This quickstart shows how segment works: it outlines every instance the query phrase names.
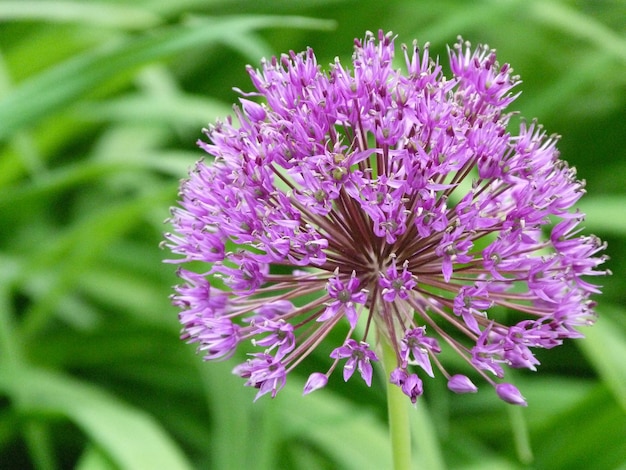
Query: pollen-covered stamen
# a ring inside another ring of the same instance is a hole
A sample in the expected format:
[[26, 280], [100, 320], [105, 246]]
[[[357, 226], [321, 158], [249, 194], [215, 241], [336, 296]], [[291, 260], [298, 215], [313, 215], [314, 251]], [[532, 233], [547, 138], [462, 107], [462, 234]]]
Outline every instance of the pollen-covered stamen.
[[336, 349], [331, 353], [330, 357], [338, 359], [345, 358], [349, 358], [345, 365], [343, 375], [344, 381], [348, 381], [357, 369], [365, 382], [369, 387], [371, 384], [373, 371], [371, 361], [378, 361], [378, 357], [370, 348], [368, 344], [363, 342], [359, 343], [352, 339], [348, 339], [343, 346]]
[[266, 347], [267, 352], [271, 351], [276, 347], [276, 357], [281, 358], [294, 349], [295, 345], [295, 338], [292, 324], [286, 323], [284, 319], [280, 319], [276, 321], [268, 320], [257, 326], [255, 334], [261, 334], [265, 332], [269, 333], [266, 337], [259, 340], [253, 338], [251, 343], [255, 346], [261, 346]]
[[391, 264], [384, 274], [380, 273], [380, 279], [379, 283], [382, 288], [381, 294], [383, 299], [388, 302], [393, 302], [397, 297], [400, 299], [405, 300], [408, 296], [410, 292], [416, 285], [416, 276], [411, 273], [408, 269], [408, 261], [405, 260], [402, 267], [403, 268], [400, 273], [397, 269], [395, 255], [392, 258]]
[[408, 331], [402, 339], [400, 353], [402, 360], [401, 367], [406, 368], [410, 362], [413, 362], [424, 370], [429, 376], [434, 377], [432, 366], [429, 359], [429, 355], [436, 354], [442, 351], [436, 339], [425, 336], [425, 327], [420, 327]]
[[355, 304], [365, 305], [368, 295], [366, 290], [359, 289], [360, 283], [354, 271], [350, 278], [345, 282], [341, 280], [337, 269], [334, 276], [328, 282], [327, 290], [328, 294], [331, 299], [322, 315], [317, 318], [318, 322], [325, 321], [335, 316], [336, 314], [341, 313], [346, 317], [351, 327], [354, 328], [358, 319], [358, 315]]

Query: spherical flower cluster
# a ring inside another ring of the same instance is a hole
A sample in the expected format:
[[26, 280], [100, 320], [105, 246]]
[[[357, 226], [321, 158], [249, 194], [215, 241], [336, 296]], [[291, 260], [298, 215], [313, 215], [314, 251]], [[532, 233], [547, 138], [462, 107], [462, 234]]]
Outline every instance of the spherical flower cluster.
[[513, 113], [505, 111], [516, 97], [517, 80], [508, 64], [498, 65], [494, 51], [483, 45], [475, 49], [461, 40], [449, 51], [451, 78], [445, 77], [438, 62], [429, 56], [429, 48], [403, 47], [404, 71], [394, 65], [394, 37], [381, 33], [356, 40], [351, 68], [336, 60], [326, 73], [319, 67], [312, 49], [264, 61], [260, 70], [247, 68], [256, 92], [244, 93], [234, 117], [204, 130], [209, 141], [198, 143], [214, 160], [199, 161], [181, 186], [179, 207], [172, 209], [173, 233], [166, 234], [165, 246], [196, 269], [178, 269], [182, 283], [174, 289], [173, 302], [179, 308], [184, 340], [195, 344], [205, 360], [229, 358], [243, 341], [257, 349], [233, 371], [262, 394], [274, 396], [285, 385], [287, 376], [334, 330], [346, 332], [344, 343], [333, 345], [327, 370], [313, 373], [305, 385], [305, 394], [325, 386], [338, 364], [347, 382], [356, 370], [369, 387], [379, 341], [387, 341], [396, 355], [396, 368], [387, 377], [414, 402], [423, 391], [421, 376], [445, 375], [450, 390], [459, 394], [478, 390], [468, 376], [448, 371], [438, 357], [444, 347], [456, 353], [471, 367], [471, 375], [482, 376], [505, 402], [526, 405], [518, 389], [503, 380], [505, 367], [535, 369], [539, 362], [531, 349], [557, 347], [564, 339], [582, 337], [576, 327], [593, 323], [595, 316], [590, 296], [600, 290], [584, 278], [601, 274], [603, 244], [597, 237], [580, 235], [581, 213], [571, 208], [584, 193], [584, 185], [556, 152], [556, 139], [534, 122], [513, 124]]

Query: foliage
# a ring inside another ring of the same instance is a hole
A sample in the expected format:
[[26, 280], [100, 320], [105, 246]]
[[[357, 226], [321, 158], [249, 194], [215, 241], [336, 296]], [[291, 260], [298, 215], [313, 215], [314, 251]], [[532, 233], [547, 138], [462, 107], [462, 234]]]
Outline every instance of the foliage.
[[439, 380], [425, 381], [426, 394], [413, 413], [415, 460], [423, 468], [579, 468], [612, 469], [626, 466], [626, 307], [623, 298], [626, 282], [618, 261], [626, 255], [625, 191], [622, 175], [626, 174], [626, 4], [616, 0], [411, 1], [271, 0], [259, 1], [195, 0], [0, 1], [0, 467], [10, 469], [295, 468], [385, 468], [389, 461], [382, 376], [371, 390], [360, 385], [332, 386], [306, 397], [299, 396], [306, 375], [292, 377], [277, 399], [251, 403], [254, 393], [229, 373], [235, 361], [206, 365], [179, 339], [176, 312], [167, 299], [175, 280], [172, 265], [161, 263], [166, 254], [158, 249], [169, 207], [175, 203], [177, 183], [202, 153], [194, 146], [204, 125], [229, 112], [238, 95], [230, 88], [250, 89], [244, 64], [258, 64], [261, 57], [312, 46], [322, 63], [350, 55], [352, 38], [380, 28], [398, 33], [400, 42], [429, 41], [440, 56], [458, 36], [497, 47], [500, 60], [510, 62], [524, 81], [517, 106], [525, 117], [537, 116], [550, 132], [561, 133], [560, 152], [587, 181], [588, 194], [583, 200], [587, 230], [608, 240], [613, 276], [605, 280], [605, 294], [598, 298], [600, 317], [596, 326], [585, 330], [586, 338], [542, 354], [538, 373], [517, 375], [516, 382], [530, 403], [527, 409], [507, 407], [487, 389], [474, 396], [451, 396]]

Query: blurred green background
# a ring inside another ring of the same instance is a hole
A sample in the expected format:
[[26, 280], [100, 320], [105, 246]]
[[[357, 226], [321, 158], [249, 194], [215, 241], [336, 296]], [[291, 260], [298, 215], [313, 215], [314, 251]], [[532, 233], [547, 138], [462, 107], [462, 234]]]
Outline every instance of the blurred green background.
[[[612, 276], [603, 280], [605, 294], [598, 298], [600, 318], [596, 326], [583, 331], [588, 337], [539, 354], [539, 372], [511, 374], [530, 404], [526, 409], [507, 406], [484, 383], [479, 394], [459, 397], [448, 392], [440, 379], [425, 380], [425, 395], [412, 412], [416, 469], [626, 469], [626, 280], [622, 268], [626, 245], [626, 3], [620, 0], [488, 0], [476, 1], [342, 0], [255, 1], [195, 0], [0, 1], [0, 469], [384, 469], [390, 466], [382, 376], [369, 389], [356, 380], [346, 385], [337, 374], [326, 388], [304, 398], [300, 395], [306, 375], [293, 375], [274, 401], [266, 397], [253, 404], [254, 391], [229, 372], [242, 359], [206, 364], [178, 339], [177, 311], [168, 303], [176, 267], [161, 262], [170, 255], [158, 248], [180, 179], [203, 153], [195, 146], [204, 125], [229, 113], [238, 96], [231, 88], [252, 89], [244, 68], [272, 55], [313, 46], [321, 65], [351, 57], [353, 39], [380, 28], [399, 34], [398, 42], [427, 41], [447, 65], [446, 48], [460, 35], [474, 43], [487, 43], [522, 76], [522, 95], [513, 107], [530, 119], [536, 116], [549, 132], [561, 134], [560, 151], [586, 181], [588, 193], [580, 207], [587, 213], [586, 230], [608, 240]], [[325, 361], [330, 348], [319, 352], [316, 360]]]

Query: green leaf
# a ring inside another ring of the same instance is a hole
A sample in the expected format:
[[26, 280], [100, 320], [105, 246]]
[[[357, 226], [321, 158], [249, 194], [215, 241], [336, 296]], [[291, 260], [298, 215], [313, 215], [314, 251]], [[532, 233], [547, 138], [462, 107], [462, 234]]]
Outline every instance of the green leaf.
[[26, 205], [58, 193], [105, 178], [113, 174], [132, 169], [136, 166], [135, 161], [115, 162], [83, 161], [79, 163], [66, 165], [62, 167], [48, 172], [42, 177], [32, 182], [25, 183], [3, 190], [0, 194], [0, 210], [10, 209], [16, 205], [22, 204]]
[[441, 446], [438, 440], [438, 435], [437, 428], [434, 424], [432, 415], [429, 410], [428, 405], [424, 400], [419, 400], [411, 410], [409, 418], [411, 426], [412, 443], [414, 451], [413, 461], [417, 468], [426, 468], [434, 470], [442, 470], [446, 468], [442, 452]]
[[617, 323], [612, 320], [611, 316], [626, 318], [626, 310], [602, 305], [599, 318], [593, 327], [585, 329], [585, 339], [576, 342], [577, 344], [593, 365], [596, 371], [600, 374], [622, 408], [626, 414], [626, 331]]
[[588, 230], [617, 235], [626, 235], [626, 218], [615, 216], [623, 213], [626, 202], [626, 198], [617, 196], [587, 196], [580, 201], [579, 207], [586, 215], [584, 226]]
[[626, 462], [626, 416], [605, 386], [597, 386], [582, 400], [575, 406], [563, 413], [552, 416], [552, 424], [534, 435], [535, 460], [534, 468], [557, 470], [578, 468], [583, 469], [613, 469]]
[[3, 0], [0, 4], [0, 20], [18, 20], [56, 22], [73, 22], [120, 28], [137, 29], [153, 26], [160, 22], [160, 18], [149, 10], [121, 4], [98, 2], [70, 1], [41, 1], [25, 0], [11, 1]]
[[299, 388], [292, 383], [283, 389], [273, 402], [282, 414], [281, 422], [293, 436], [304, 436], [333, 458], [337, 468], [358, 470], [366, 468], [378, 469], [389, 468], [392, 463], [387, 426], [381, 421], [376, 419], [372, 412], [361, 406], [357, 406], [337, 396], [328, 388], [303, 397]]
[[74, 102], [76, 99], [112, 77], [121, 75], [125, 71], [159, 59], [165, 59], [190, 49], [221, 41], [230, 36], [236, 36], [253, 29], [276, 27], [309, 28], [329, 28], [333, 23], [328, 21], [299, 17], [261, 16], [236, 16], [225, 18], [216, 18], [210, 21], [194, 21], [188, 25], [178, 25], [161, 29], [139, 37], [111, 43], [77, 56], [20, 84], [0, 101], [0, 139], [3, 139], [22, 127], [33, 124], [62, 107]]
[[30, 368], [5, 370], [0, 376], [0, 389], [11, 398], [17, 408], [25, 417], [41, 414], [61, 415], [66, 417], [78, 426], [119, 468], [130, 469], [161, 469], [183, 470], [192, 468], [182, 452], [154, 418], [146, 413], [122, 402], [100, 389], [59, 373], [52, 373]]
[[100, 120], [131, 121], [144, 123], [166, 123], [179, 127], [183, 125], [193, 129], [198, 129], [212, 121], [233, 114], [232, 107], [209, 97], [184, 95], [160, 97], [149, 94], [130, 94], [116, 99], [111, 99], [104, 102], [88, 102], [79, 106], [77, 110], [82, 120]]
[[77, 470], [117, 470], [110, 460], [102, 451], [93, 445], [89, 445], [85, 450], [75, 468]]
[[533, 19], [539, 22], [544, 23], [582, 40], [595, 44], [600, 52], [611, 54], [626, 64], [626, 38], [604, 24], [596, 20], [593, 15], [585, 14], [562, 2], [541, 0], [528, 2]]
[[[168, 185], [163, 189], [154, 190], [140, 197], [112, 205], [104, 209], [100, 204], [100, 210], [88, 212], [60, 234], [29, 254], [30, 263], [23, 266], [23, 280], [38, 289], [36, 301], [26, 313], [22, 325], [22, 333], [28, 337], [46, 325], [64, 295], [74, 289], [77, 280], [113, 241], [121, 237], [132, 228], [138, 226], [145, 221], [145, 216], [152, 208], [172, 199], [173, 189]], [[60, 310], [59, 314], [68, 313]]]
[[[253, 459], [254, 452], [262, 448], [266, 434], [259, 431], [265, 428], [265, 415], [264, 411], [268, 404], [260, 402], [253, 404], [251, 392], [244, 387], [241, 378], [232, 374], [233, 362], [227, 361], [211, 364], [204, 363], [199, 358], [195, 358], [203, 384], [206, 390], [207, 402], [212, 418], [211, 428], [213, 439], [209, 443], [212, 468], [217, 468], [227, 470], [237, 470], [243, 468], [263, 468], [257, 459]], [[233, 453], [232, 439], [235, 435], [242, 441], [251, 445], [242, 445], [237, 452]], [[254, 415], [254, 425], [252, 420]]]

